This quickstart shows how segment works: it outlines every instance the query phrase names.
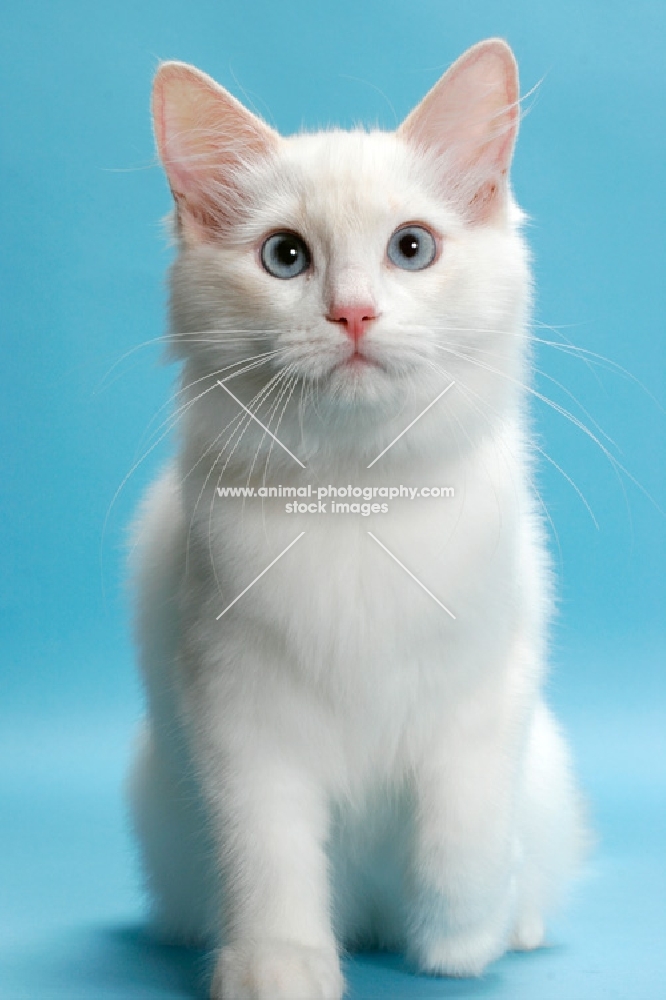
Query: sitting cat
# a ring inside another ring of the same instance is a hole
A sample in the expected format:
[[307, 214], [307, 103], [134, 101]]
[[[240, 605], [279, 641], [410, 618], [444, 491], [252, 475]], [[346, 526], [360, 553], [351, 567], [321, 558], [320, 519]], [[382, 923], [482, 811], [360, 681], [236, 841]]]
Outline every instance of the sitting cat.
[[[176, 460], [149, 492], [135, 529], [137, 628], [149, 713], [131, 781], [132, 806], [158, 927], [173, 939], [220, 945], [212, 997], [269, 1000], [341, 998], [340, 948], [359, 945], [405, 949], [422, 971], [457, 976], [477, 975], [508, 948], [535, 948], [542, 942], [544, 914], [574, 870], [583, 831], [566, 748], [541, 694], [552, 598], [550, 567], [531, 481], [532, 452], [525, 400], [530, 371], [528, 256], [508, 178], [519, 118], [517, 67], [509, 46], [493, 38], [465, 52], [394, 133], [334, 130], [282, 138], [202, 72], [181, 63], [163, 63], [155, 80], [153, 106], [156, 143], [174, 198], [178, 254], [172, 270], [170, 351], [182, 364]], [[433, 485], [453, 487], [445, 499], [401, 495], [360, 514], [283, 501], [331, 486], [378, 498], [394, 484], [416, 490]]]

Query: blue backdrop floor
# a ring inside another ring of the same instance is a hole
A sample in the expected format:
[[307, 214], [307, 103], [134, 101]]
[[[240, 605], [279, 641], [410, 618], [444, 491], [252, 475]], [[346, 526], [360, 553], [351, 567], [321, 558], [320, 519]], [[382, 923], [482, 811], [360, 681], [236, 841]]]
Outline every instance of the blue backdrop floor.
[[[203, 953], [153, 944], [142, 929], [142, 898], [122, 798], [122, 785], [138, 703], [131, 691], [124, 708], [80, 705], [75, 713], [35, 716], [30, 723], [16, 708], [4, 722], [1, 740], [0, 799], [3, 803], [0, 830], [1, 901], [0, 928], [0, 997], [7, 1000], [191, 1000], [205, 997], [210, 963]], [[550, 946], [535, 953], [510, 955], [495, 964], [481, 980], [447, 980], [416, 976], [398, 955], [361, 954], [345, 960], [350, 1000], [420, 998], [510, 1000], [657, 1000], [666, 995], [666, 938], [664, 726], [658, 699], [661, 671], [655, 662], [655, 690], [636, 704], [594, 684], [595, 669], [586, 663], [591, 690], [598, 691], [593, 703], [579, 684], [577, 700], [564, 690], [553, 690], [553, 701], [561, 702], [600, 841], [568, 905], [550, 925]]]

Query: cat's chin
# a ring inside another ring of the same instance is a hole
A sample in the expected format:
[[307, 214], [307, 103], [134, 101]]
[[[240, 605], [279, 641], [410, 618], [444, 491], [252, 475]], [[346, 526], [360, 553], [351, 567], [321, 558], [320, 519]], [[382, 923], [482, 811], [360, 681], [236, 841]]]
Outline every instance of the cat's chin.
[[373, 361], [360, 357], [353, 357], [334, 367], [320, 382], [320, 394], [333, 403], [337, 403], [344, 407], [355, 406], [370, 406], [390, 403], [398, 397], [397, 380], [384, 367]]

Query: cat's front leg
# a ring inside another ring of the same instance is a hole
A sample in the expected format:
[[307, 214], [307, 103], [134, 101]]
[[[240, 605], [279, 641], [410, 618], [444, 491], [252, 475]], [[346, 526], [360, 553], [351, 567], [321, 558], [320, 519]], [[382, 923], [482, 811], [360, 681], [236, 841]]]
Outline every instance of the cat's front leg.
[[220, 713], [215, 712], [215, 694], [211, 694], [199, 717], [205, 719], [206, 736], [199, 739], [203, 778], [217, 842], [217, 862], [222, 874], [223, 944], [214, 973], [211, 996], [216, 1000], [341, 1000], [343, 985], [337, 949], [330, 922], [327, 859], [325, 850], [328, 822], [326, 798], [308, 768], [308, 759], [300, 753], [280, 701], [232, 707], [228, 702]]
[[409, 944], [412, 957], [420, 967], [432, 973], [459, 976], [479, 976], [488, 964], [506, 951], [515, 907], [515, 866], [514, 808], [518, 763], [516, 750], [495, 721], [478, 719], [479, 725], [465, 725], [432, 742], [416, 773], [416, 813], [411, 871], [411, 918], [409, 926]]
[[223, 871], [225, 942], [220, 954], [212, 986], [212, 1000], [340, 1000], [343, 987], [336, 944], [330, 925], [326, 859], [324, 849], [326, 819], [322, 797], [297, 767], [281, 758], [279, 749], [265, 746], [262, 751], [231, 762], [233, 773], [220, 789], [224, 812], [219, 839]]

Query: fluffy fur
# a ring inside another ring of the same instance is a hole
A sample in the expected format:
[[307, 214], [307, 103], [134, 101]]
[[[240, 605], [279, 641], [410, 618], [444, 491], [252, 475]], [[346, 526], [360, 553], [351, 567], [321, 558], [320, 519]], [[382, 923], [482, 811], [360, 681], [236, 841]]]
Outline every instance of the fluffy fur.
[[[154, 92], [155, 136], [176, 202], [179, 252], [172, 274], [170, 350], [183, 364], [178, 403], [179, 447], [176, 460], [149, 492], [137, 523], [134, 552], [138, 640], [149, 705], [132, 779], [131, 802], [158, 928], [171, 938], [221, 946], [211, 995], [242, 1000], [340, 999], [343, 991], [339, 949], [360, 944], [405, 949], [423, 971], [475, 976], [508, 948], [534, 948], [543, 941], [543, 917], [575, 866], [582, 833], [565, 745], [541, 696], [551, 595], [550, 571], [530, 477], [530, 445], [524, 398], [529, 369], [530, 268], [507, 176], [518, 120], [516, 63], [505, 43], [490, 39], [463, 55], [395, 134], [356, 131], [280, 137], [202, 73], [176, 62], [160, 67]], [[455, 498], [391, 502], [389, 513], [366, 516], [286, 514], [284, 502], [219, 498], [216, 486], [306, 485], [453, 485]], [[297, 232], [310, 248], [312, 263], [304, 274], [282, 281], [262, 268], [260, 248], [269, 233]], [[402, 270], [387, 259], [387, 240], [404, 223], [423, 224], [437, 237], [437, 258], [421, 271]], [[371, 307], [374, 317], [357, 341], [333, 315], [338, 305]], [[305, 466], [304, 470], [217, 384], [220, 378]], [[370, 530], [455, 616], [448, 615], [369, 537]], [[371, 467], [366, 467], [453, 380], [455, 385]], [[252, 582], [302, 531], [306, 534], [257, 582]]]

